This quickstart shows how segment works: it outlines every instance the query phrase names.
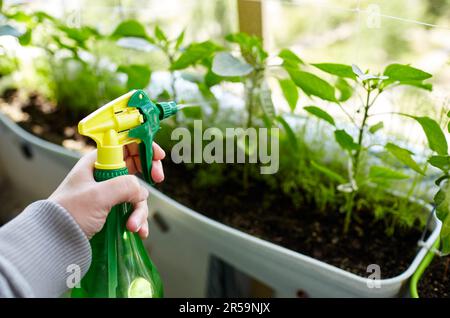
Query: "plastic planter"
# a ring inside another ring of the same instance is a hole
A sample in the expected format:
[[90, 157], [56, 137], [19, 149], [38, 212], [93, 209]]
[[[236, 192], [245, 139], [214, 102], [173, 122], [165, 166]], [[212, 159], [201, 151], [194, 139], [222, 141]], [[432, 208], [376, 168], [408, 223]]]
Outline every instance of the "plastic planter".
[[[426, 246], [419, 249], [417, 255], [407, 270], [394, 278], [380, 280], [380, 288], [368, 288], [368, 278], [359, 276], [304, 255], [252, 236], [210, 219], [180, 204], [153, 188], [147, 185], [150, 192], [149, 205], [152, 214], [157, 215], [150, 223], [150, 238], [146, 243], [164, 281], [166, 295], [170, 297], [201, 297], [206, 295], [210, 255], [214, 255], [230, 264], [240, 271], [249, 275], [271, 287], [274, 291], [274, 295], [280, 297], [295, 297], [300, 294], [312, 297], [396, 297], [405, 295], [409, 280], [431, 246], [438, 237], [441, 225], [440, 221], [434, 218], [429, 227], [431, 233], [426, 242]], [[79, 157], [79, 155], [31, 135], [0, 113], [0, 162], [6, 167], [5, 171], [15, 185], [35, 198], [42, 198], [48, 196], [63, 178]]]

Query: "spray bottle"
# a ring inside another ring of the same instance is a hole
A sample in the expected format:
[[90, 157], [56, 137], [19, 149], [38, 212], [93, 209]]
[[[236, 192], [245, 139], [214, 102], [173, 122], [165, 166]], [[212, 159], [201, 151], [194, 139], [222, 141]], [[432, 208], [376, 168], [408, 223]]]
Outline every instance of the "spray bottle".
[[[92, 261], [89, 271], [81, 281], [80, 287], [72, 289], [72, 297], [103, 297], [107, 298], [156, 297], [163, 297], [163, 287], [158, 271], [150, 259], [141, 239], [137, 233], [132, 233], [126, 229], [126, 222], [132, 210], [130, 203], [123, 203], [114, 207], [109, 214], [102, 230], [91, 239]], [[139, 144], [140, 157], [144, 179], [151, 184], [151, 170], [153, 154], [152, 145], [154, 137], [160, 127], [160, 121], [176, 114], [178, 108], [175, 102], [153, 103], [143, 90], [134, 90], [114, 100], [95, 111], [79, 122], [78, 130], [80, 134], [91, 138], [96, 142], [98, 152], [94, 172], [94, 177], [97, 182], [128, 174], [127, 168], [123, 159], [123, 146], [134, 142]]]

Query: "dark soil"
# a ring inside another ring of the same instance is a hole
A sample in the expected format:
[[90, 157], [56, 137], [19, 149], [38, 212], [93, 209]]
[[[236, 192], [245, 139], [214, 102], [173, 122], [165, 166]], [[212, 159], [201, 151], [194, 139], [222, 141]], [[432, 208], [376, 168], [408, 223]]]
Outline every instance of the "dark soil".
[[[194, 179], [201, 166], [197, 164], [195, 169], [188, 169], [182, 165], [177, 165], [165, 159], [165, 181], [157, 187], [181, 203], [213, 219], [258, 237], [310, 256], [362, 276], [368, 276], [367, 269], [368, 264], [379, 264], [382, 278], [393, 277], [405, 271], [412, 261], [417, 251], [417, 242], [421, 233], [413, 229], [402, 231], [397, 229], [394, 236], [386, 236], [385, 231], [385, 223], [375, 222], [371, 211], [358, 211], [360, 219], [353, 222], [347, 235], [342, 234], [344, 216], [334, 209], [324, 213], [317, 213], [314, 207], [306, 206], [300, 209], [280, 191], [269, 190], [262, 182], [250, 180], [248, 189], [243, 189], [242, 179], [226, 177], [221, 186], [199, 186]], [[28, 101], [21, 106], [23, 112], [29, 114], [31, 120], [17, 123], [35, 135], [57, 144], [63, 144], [63, 140], [72, 139], [84, 144], [93, 143], [77, 133], [76, 126], [80, 118], [65, 113], [52, 106], [38, 95], [30, 95]], [[7, 91], [3, 97], [9, 104], [18, 96], [16, 91]], [[227, 165], [227, 169], [237, 171], [242, 170], [242, 165]]]
[[4, 91], [3, 98], [6, 103], [11, 104], [19, 105], [22, 112], [29, 115], [29, 119], [24, 121], [17, 122], [17, 124], [26, 130], [46, 140], [62, 146], [64, 140], [71, 139], [88, 144], [95, 145], [92, 141], [78, 134], [77, 129], [77, 124], [83, 117], [82, 115], [76, 116], [72, 114], [68, 114], [63, 108], [56, 107], [40, 95], [36, 93], [30, 93], [26, 100], [18, 101], [20, 99], [18, 91], [14, 89]]
[[435, 256], [435, 257], [423, 274], [418, 284], [418, 291], [419, 297], [424, 298], [450, 298], [450, 257], [439, 257]]
[[[164, 163], [166, 176], [165, 181], [157, 186], [161, 190], [183, 204], [213, 219], [258, 237], [288, 248], [297, 251], [356, 274], [367, 277], [367, 265], [372, 264], [378, 264], [381, 269], [382, 278], [394, 277], [407, 269], [411, 263], [417, 251], [417, 242], [420, 237], [420, 231], [414, 229], [405, 231], [397, 230], [393, 236], [386, 236], [384, 222], [375, 222], [371, 211], [366, 211], [358, 214], [362, 217], [358, 222], [354, 221], [347, 235], [343, 235], [343, 213], [331, 210], [327, 214], [315, 212], [313, 207], [297, 208], [281, 193], [274, 193], [270, 190], [264, 188], [261, 183], [253, 184], [246, 192], [242, 188], [242, 182], [234, 182], [229, 180], [220, 187], [205, 187], [199, 190], [194, 182], [195, 172], [180, 165], [176, 165], [167, 160]], [[240, 169], [239, 165], [233, 165], [228, 169]]]

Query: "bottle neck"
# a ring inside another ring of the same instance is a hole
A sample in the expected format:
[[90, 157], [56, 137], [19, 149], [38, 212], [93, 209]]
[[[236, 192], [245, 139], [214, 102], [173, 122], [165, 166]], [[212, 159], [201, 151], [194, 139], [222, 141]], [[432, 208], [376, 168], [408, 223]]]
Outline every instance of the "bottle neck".
[[94, 168], [94, 179], [98, 182], [104, 181], [110, 179], [120, 176], [128, 174], [128, 170], [125, 166], [125, 168], [113, 169], [111, 170]]

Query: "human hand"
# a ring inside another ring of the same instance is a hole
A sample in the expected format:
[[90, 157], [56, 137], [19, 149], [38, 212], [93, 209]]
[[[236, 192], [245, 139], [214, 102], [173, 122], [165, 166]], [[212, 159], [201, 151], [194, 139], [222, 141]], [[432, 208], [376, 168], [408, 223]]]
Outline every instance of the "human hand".
[[[109, 211], [116, 205], [125, 202], [131, 203], [134, 208], [126, 224], [128, 230], [139, 234], [141, 238], [146, 238], [148, 234], [148, 208], [147, 203], [148, 191], [139, 183], [138, 178], [133, 175], [138, 172], [142, 172], [137, 144], [132, 144], [125, 147], [124, 158], [130, 175], [122, 176], [96, 183], [93, 176], [95, 163], [97, 156], [97, 150], [82, 157], [51, 196], [49, 200], [59, 204], [69, 212], [89, 239], [102, 229]], [[153, 158], [151, 175], [154, 182], [158, 183], [164, 181], [164, 175], [161, 160], [165, 157], [165, 153], [159, 145], [153, 142]]]

